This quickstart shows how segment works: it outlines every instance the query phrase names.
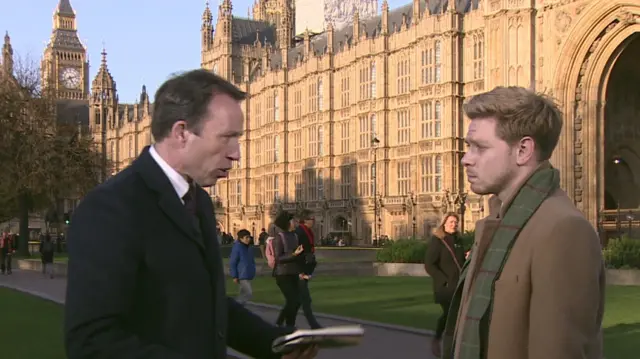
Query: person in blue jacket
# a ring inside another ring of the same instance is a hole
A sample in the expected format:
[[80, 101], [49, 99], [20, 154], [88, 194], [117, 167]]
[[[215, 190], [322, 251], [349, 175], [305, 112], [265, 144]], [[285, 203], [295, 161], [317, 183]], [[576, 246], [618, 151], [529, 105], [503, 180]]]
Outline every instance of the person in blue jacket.
[[230, 274], [234, 282], [239, 285], [239, 293], [236, 299], [238, 303], [244, 305], [252, 298], [252, 290], [251, 281], [255, 278], [256, 272], [256, 266], [251, 235], [248, 230], [242, 229], [237, 234], [237, 239], [233, 245], [230, 257]]

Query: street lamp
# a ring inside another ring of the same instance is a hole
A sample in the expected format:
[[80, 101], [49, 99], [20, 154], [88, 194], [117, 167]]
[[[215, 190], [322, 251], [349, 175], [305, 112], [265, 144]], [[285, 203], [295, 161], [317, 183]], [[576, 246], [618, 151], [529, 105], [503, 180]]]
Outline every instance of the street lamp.
[[459, 211], [461, 218], [461, 233], [464, 233], [465, 217], [466, 207], [467, 193], [463, 192], [462, 192], [457, 195], [455, 203], [459, 206]]
[[[373, 151], [373, 159], [372, 178], [373, 184], [374, 206], [374, 223], [379, 217], [379, 207], [377, 197], [377, 147], [380, 142], [376, 136], [372, 137], [371, 144]], [[379, 231], [376, 231], [376, 227], [374, 224], [374, 231], [373, 240], [378, 240]]]
[[417, 197], [414, 192], [410, 192], [409, 197], [410, 202], [411, 206], [412, 220], [412, 237], [415, 241], [417, 228], [416, 213], [417, 201]]
[[[616, 217], [616, 227], [618, 238], [622, 238], [621, 220], [621, 216], [620, 209], [621, 211], [620, 202], [620, 197], [619, 192], [616, 195], [617, 212]], [[616, 174], [616, 177], [619, 182], [620, 179], [620, 166], [624, 164], [624, 162], [622, 158], [618, 156], [614, 156], [613, 162]], [[617, 184], [620, 185], [620, 183]]]
[[626, 217], [628, 221], [628, 237], [631, 238], [632, 225], [632, 221], [635, 219], [633, 214], [631, 209]]
[[[378, 232], [379, 234], [382, 233], [381, 230], [382, 222], [380, 217], [378, 217], [377, 220]], [[378, 246], [380, 246], [381, 245], [380, 240], [378, 237]]]

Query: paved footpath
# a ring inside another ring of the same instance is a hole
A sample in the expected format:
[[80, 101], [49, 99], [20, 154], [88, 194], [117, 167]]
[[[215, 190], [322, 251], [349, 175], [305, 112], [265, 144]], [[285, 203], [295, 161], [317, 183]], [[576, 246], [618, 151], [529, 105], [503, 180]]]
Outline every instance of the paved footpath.
[[[323, 314], [317, 314], [318, 319], [322, 325], [328, 326], [335, 325], [362, 324], [365, 328], [365, 338], [360, 346], [340, 349], [322, 351], [318, 356], [319, 359], [351, 359], [356, 358], [379, 359], [399, 358], [406, 359], [418, 358], [423, 359], [435, 359], [431, 356], [430, 343], [430, 332], [402, 327], [398, 327]], [[0, 285], [30, 293], [59, 303], [64, 303], [66, 284], [66, 278], [47, 279], [37, 272], [17, 270], [10, 276], [0, 276]], [[275, 322], [279, 308], [273, 306], [261, 304], [248, 304], [249, 308], [269, 322]], [[299, 315], [297, 322], [300, 327], [308, 327], [304, 316]], [[248, 358], [231, 351], [230, 354], [243, 358]]]

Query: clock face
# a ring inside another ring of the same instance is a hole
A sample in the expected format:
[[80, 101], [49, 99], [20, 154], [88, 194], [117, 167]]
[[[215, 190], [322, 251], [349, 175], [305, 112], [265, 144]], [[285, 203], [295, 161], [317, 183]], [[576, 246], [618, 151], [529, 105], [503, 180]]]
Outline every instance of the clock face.
[[70, 67], [62, 70], [60, 74], [60, 80], [65, 87], [71, 89], [76, 89], [80, 88], [82, 78], [79, 70], [75, 68]]

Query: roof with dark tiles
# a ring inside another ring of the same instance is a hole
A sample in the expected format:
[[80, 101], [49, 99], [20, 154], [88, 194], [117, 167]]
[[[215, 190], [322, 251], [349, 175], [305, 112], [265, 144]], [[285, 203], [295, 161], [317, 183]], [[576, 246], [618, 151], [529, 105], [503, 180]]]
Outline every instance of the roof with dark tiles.
[[77, 32], [73, 30], [55, 29], [52, 34], [51, 39], [51, 45], [61, 49], [74, 50], [84, 50], [84, 47], [80, 41], [78, 37]]
[[57, 13], [58, 13], [62, 15], [75, 15], [75, 13], [71, 5], [70, 0], [60, 0], [57, 9]]
[[232, 39], [234, 43], [250, 45], [255, 44], [257, 36], [263, 45], [266, 42], [274, 43], [276, 39], [275, 27], [268, 22], [252, 20], [250, 19], [238, 17], [234, 17], [232, 21]]

